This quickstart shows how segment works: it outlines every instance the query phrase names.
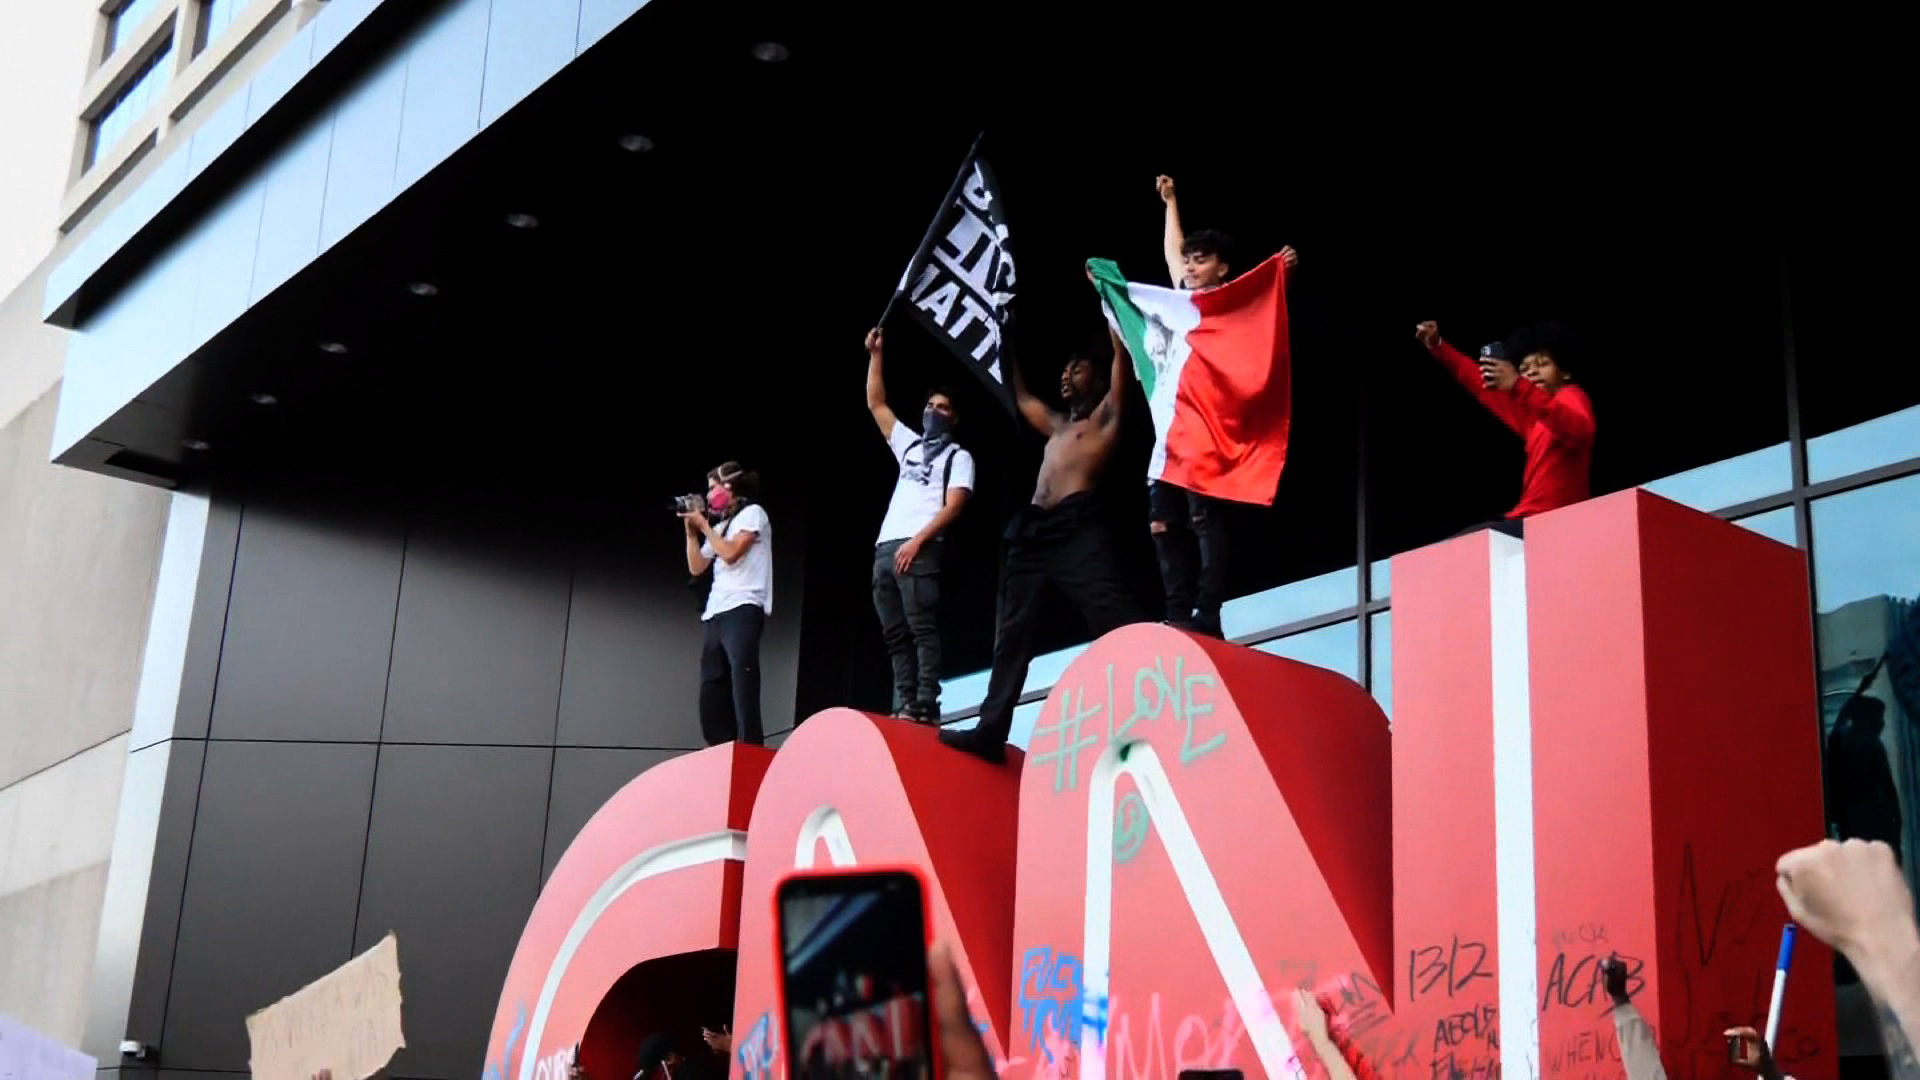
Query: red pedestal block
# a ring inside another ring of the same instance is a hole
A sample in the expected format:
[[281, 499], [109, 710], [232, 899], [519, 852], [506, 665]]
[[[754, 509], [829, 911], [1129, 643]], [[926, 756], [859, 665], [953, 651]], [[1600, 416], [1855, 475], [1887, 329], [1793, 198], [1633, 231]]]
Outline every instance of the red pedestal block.
[[1389, 736], [1379, 708], [1354, 682], [1323, 670], [1157, 626], [1141, 625], [1108, 634], [1073, 663], [1052, 692], [1032, 736], [1021, 786], [1011, 1076], [1171, 1077], [1186, 1068], [1235, 1066], [1252, 1075], [1290, 1075], [1299, 1039], [1291, 1003], [1269, 989], [1354, 980], [1391, 994]]
[[[1590, 1063], [1588, 1049], [1612, 1041], [1594, 971], [1598, 959], [1617, 951], [1636, 968], [1640, 1010], [1655, 1027], [1670, 1076], [1736, 1078], [1720, 1031], [1732, 1024], [1763, 1025], [1785, 911], [1772, 884], [1776, 856], [1824, 835], [1806, 562], [1799, 551], [1643, 492], [1627, 492], [1549, 514], [1529, 524], [1527, 562], [1535, 772], [1541, 1048], [1547, 1075], [1619, 1076], [1618, 1062]], [[1804, 1080], [1837, 1075], [1830, 953], [1803, 933], [1789, 983], [1777, 1056], [1786, 1070]]]
[[[1623, 1070], [1600, 968], [1618, 954], [1672, 1077], [1734, 1077], [1720, 1030], [1763, 1019], [1784, 912], [1771, 883], [1776, 856], [1823, 833], [1806, 564], [1798, 551], [1643, 493], [1630, 491], [1530, 519], [1525, 543], [1496, 533], [1467, 535], [1394, 560], [1394, 730], [1360, 686], [1334, 673], [1157, 626], [1125, 627], [1090, 646], [1050, 693], [1026, 754], [996, 768], [938, 746], [931, 730], [841, 709], [815, 715], [778, 752], [711, 750], [660, 766], [621, 792], [575, 842], [542, 895], [507, 982], [489, 1054], [490, 1074], [534, 1078], [570, 1046], [622, 974], [649, 958], [738, 944], [734, 1076], [788, 1076], [777, 1018], [772, 886], [797, 865], [911, 863], [927, 872], [935, 931], [955, 944], [976, 1020], [1010, 1077], [1172, 1078], [1186, 1068], [1237, 1068], [1249, 1076], [1324, 1076], [1294, 994], [1304, 988], [1334, 1005], [1336, 1034], [1365, 1077], [1622, 1077]], [[1777, 1055], [1802, 1080], [1835, 1077], [1830, 954], [1802, 938]]]
[[757, 1078], [788, 1076], [778, 1013], [777, 978], [779, 967], [773, 908], [775, 883], [796, 867], [865, 864], [913, 865], [926, 874], [934, 935], [950, 943], [965, 980], [974, 991], [968, 1006], [998, 1054], [1007, 1020], [1019, 752], [997, 768], [938, 745], [934, 729], [844, 709], [831, 709], [807, 719], [782, 746], [762, 785], [752, 816], [744, 878], [735, 1013], [735, 1075]]
[[486, 1080], [527, 1080], [564, 1077], [575, 1045], [592, 1076], [630, 1076], [637, 1044], [652, 1029], [635, 1025], [625, 1030], [598, 1031], [583, 1044], [595, 1011], [629, 969], [642, 962], [712, 949], [737, 947], [747, 827], [757, 790], [775, 754], [760, 748], [729, 744], [678, 757], [653, 767], [622, 788], [589, 821], [561, 858], [536, 902], [511, 963], [488, 1044]]

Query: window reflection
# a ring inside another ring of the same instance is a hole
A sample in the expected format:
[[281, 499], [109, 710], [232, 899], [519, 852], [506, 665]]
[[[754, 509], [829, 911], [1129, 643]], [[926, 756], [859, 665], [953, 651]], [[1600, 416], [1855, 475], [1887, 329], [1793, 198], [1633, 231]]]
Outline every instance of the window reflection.
[[1372, 694], [1390, 721], [1392, 716], [1392, 672], [1391, 611], [1371, 615], [1370, 630], [1370, 670]]
[[111, 149], [146, 114], [166, 80], [171, 51], [170, 46], [164, 46], [140, 66], [127, 85], [109, 103], [92, 123], [89, 133], [86, 161], [87, 167], [91, 167], [103, 153]]
[[1356, 621], [1349, 620], [1337, 624], [1260, 643], [1254, 646], [1258, 650], [1327, 669], [1357, 680], [1358, 672], [1358, 634]]
[[1788, 443], [1773, 446], [1660, 479], [1644, 485], [1647, 490], [1684, 505], [1705, 511], [1713, 511], [1783, 492], [1792, 485], [1791, 460]]
[[1849, 475], [1884, 465], [1920, 457], [1920, 406], [1915, 406], [1809, 440], [1807, 445], [1809, 481], [1816, 483]]
[[157, 0], [127, 0], [109, 15], [103, 59], [111, 58], [123, 45], [127, 44], [133, 31], [138, 29], [157, 6]]
[[1028, 746], [1036, 723], [1044, 710], [1047, 700], [1043, 698], [1015, 708], [1008, 740], [1010, 744], [1024, 750]]
[[1797, 546], [1793, 509], [1791, 505], [1737, 519], [1733, 523], [1789, 546]]
[[1920, 474], [1825, 498], [1812, 504], [1814, 584], [1816, 597], [1820, 699], [1829, 823], [1836, 836], [1885, 840], [1894, 845], [1912, 875], [1914, 830], [1908, 827], [1920, 773], [1920, 584]]
[[1350, 567], [1229, 601], [1223, 608], [1222, 621], [1225, 637], [1236, 638], [1322, 615], [1354, 607], [1358, 598], [1358, 570]]
[[202, 7], [195, 47], [196, 55], [225, 31], [232, 22], [240, 6], [240, 0], [206, 0]]

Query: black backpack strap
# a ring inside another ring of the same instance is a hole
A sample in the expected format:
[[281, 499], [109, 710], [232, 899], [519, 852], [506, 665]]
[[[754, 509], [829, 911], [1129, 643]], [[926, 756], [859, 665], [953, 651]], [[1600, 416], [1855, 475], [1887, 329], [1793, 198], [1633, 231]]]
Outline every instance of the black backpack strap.
[[[943, 471], [942, 499], [943, 503], [950, 484], [954, 461], [960, 448], [957, 444], [950, 443]], [[902, 452], [902, 463], [914, 448], [921, 446], [924, 440], [916, 438]]]

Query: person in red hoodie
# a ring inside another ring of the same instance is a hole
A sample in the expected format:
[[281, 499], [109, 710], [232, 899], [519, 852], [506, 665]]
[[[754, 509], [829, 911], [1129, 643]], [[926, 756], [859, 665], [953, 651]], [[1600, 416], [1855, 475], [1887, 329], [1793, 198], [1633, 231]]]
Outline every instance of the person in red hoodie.
[[[1592, 403], [1583, 389], [1574, 384], [1573, 367], [1580, 362], [1572, 333], [1559, 324], [1541, 324], [1518, 331], [1505, 347], [1489, 345], [1476, 362], [1441, 339], [1436, 322], [1426, 321], [1416, 327], [1416, 338], [1483, 405], [1525, 441], [1526, 460], [1520, 501], [1495, 528], [1519, 536], [1524, 518], [1589, 498], [1591, 457], [1596, 428]], [[1507, 356], [1521, 357], [1517, 367]]]

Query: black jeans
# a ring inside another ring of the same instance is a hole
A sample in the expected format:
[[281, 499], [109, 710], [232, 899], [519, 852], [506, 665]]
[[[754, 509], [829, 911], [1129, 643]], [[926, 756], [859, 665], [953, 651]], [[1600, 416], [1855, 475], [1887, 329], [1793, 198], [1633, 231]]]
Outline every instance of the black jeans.
[[1166, 598], [1166, 618], [1172, 625], [1196, 628], [1217, 635], [1221, 633], [1220, 612], [1225, 599], [1227, 554], [1226, 519], [1219, 501], [1160, 480], [1149, 484], [1150, 521]]
[[756, 745], [762, 744], [760, 644], [766, 618], [764, 610], [756, 603], [748, 603], [720, 612], [704, 622], [699, 705], [702, 733], [709, 747], [733, 740]]
[[982, 738], [1003, 742], [1011, 729], [1013, 708], [1021, 693], [1034, 651], [1045, 587], [1049, 580], [1079, 608], [1094, 638], [1141, 619], [1140, 609], [1122, 584], [1109, 536], [1090, 494], [1069, 495], [1051, 510], [1029, 505], [1016, 514], [1006, 532], [1006, 566], [998, 601], [998, 621], [989, 686], [981, 709], [979, 729]]
[[910, 712], [933, 713], [938, 703], [941, 650], [937, 619], [942, 543], [937, 538], [924, 543], [905, 574], [895, 571], [895, 557], [904, 540], [889, 541], [876, 547], [872, 578], [873, 599], [892, 667], [897, 706]]

